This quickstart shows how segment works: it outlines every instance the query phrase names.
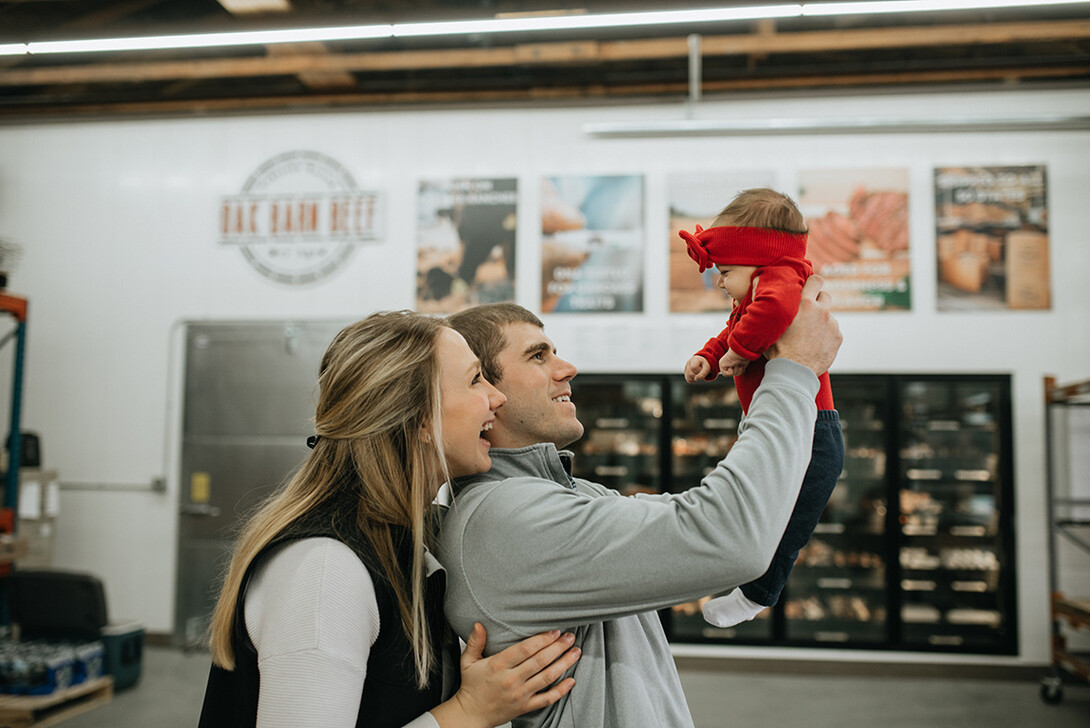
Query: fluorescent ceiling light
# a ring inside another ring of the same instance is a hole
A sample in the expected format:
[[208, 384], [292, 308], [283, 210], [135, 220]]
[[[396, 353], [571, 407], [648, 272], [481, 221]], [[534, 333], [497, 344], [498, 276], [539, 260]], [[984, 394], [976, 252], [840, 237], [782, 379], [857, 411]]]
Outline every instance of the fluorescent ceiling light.
[[282, 30], [139, 37], [85, 40], [77, 41], [48, 41], [27, 43], [28, 52], [32, 54], [172, 49], [208, 47], [216, 47], [354, 39], [370, 39], [392, 36], [390, 25], [371, 25], [333, 28], [292, 29]]
[[247, 14], [255, 14], [277, 12], [288, 12], [291, 8], [291, 3], [287, 0], [219, 0], [219, 4], [225, 8], [229, 13], [242, 15]]
[[801, 15], [808, 16], [899, 13], [914, 12], [1008, 8], [1074, 4], [1081, 3], [1085, 0], [900, 0], [876, 0], [874, 1], [814, 3], [802, 3], [801, 8]]
[[520, 32], [539, 32], [662, 25], [694, 24], [791, 17], [895, 13], [1079, 4], [1087, 4], [1090, 0], [937, 0], [877, 0], [872, 2], [847, 2], [803, 3], [624, 13], [527, 16], [427, 23], [405, 23], [200, 34], [0, 44], [0, 55], [125, 51], [275, 44], [279, 43], [360, 40], [380, 38]]
[[877, 133], [910, 132], [1003, 131], [1084, 130], [1090, 128], [1090, 116], [1054, 114], [983, 118], [973, 117], [943, 117], [909, 118], [883, 117], [813, 118], [784, 118], [696, 120], [687, 119], [640, 122], [608, 122], [584, 124], [583, 130], [587, 135], [602, 137], [710, 136], [717, 135], [777, 135], [825, 133], [831, 134], [872, 132]]
[[396, 24], [392, 26], [394, 37], [471, 33], [494, 33], [528, 31], [549, 31], [691, 23], [722, 22], [799, 16], [801, 6], [797, 4], [783, 5], [713, 8], [703, 9], [589, 15], [583, 14], [489, 19], [485, 20]]

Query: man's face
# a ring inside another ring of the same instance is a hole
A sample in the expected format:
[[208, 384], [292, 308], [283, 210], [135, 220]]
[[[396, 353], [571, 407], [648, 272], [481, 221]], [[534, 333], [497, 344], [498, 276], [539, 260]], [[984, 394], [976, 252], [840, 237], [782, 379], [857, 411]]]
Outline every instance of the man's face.
[[573, 365], [556, 356], [554, 345], [541, 329], [531, 323], [507, 324], [503, 332], [508, 344], [496, 359], [503, 376], [495, 385], [508, 399], [497, 411], [493, 429], [486, 433], [487, 438], [495, 447], [520, 448], [543, 442], [552, 442], [560, 449], [580, 439], [584, 430], [576, 415], [576, 407], [571, 401], [570, 381], [578, 372]]

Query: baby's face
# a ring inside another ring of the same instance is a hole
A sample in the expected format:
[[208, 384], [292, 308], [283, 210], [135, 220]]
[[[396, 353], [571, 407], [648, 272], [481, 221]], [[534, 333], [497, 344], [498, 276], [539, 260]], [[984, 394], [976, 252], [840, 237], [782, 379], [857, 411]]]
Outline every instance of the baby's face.
[[754, 266], [722, 265], [716, 265], [718, 275], [716, 285], [732, 298], [735, 303], [745, 298], [749, 290], [753, 275], [758, 269]]

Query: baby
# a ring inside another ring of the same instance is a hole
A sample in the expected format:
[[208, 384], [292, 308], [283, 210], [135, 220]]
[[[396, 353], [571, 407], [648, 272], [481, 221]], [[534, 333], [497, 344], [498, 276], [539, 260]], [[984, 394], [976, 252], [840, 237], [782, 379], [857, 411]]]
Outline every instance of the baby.
[[[698, 225], [695, 233], [679, 232], [701, 272], [714, 266], [718, 272], [717, 285], [730, 297], [732, 309], [726, 328], [686, 363], [684, 371], [687, 382], [715, 379], [720, 373], [732, 376], [745, 414], [764, 374], [764, 352], [779, 339], [797, 314], [803, 285], [814, 269], [806, 257], [807, 230], [805, 220], [792, 199], [771, 189], [753, 189], [740, 192], [705, 231]], [[844, 458], [844, 446], [838, 415], [835, 411], [828, 372], [819, 377], [818, 410], [811, 458], [795, 508], [768, 570], [763, 576], [705, 604], [702, 614], [713, 625], [728, 627], [750, 619], [777, 602], [799, 552], [811, 535], [840, 476]]]

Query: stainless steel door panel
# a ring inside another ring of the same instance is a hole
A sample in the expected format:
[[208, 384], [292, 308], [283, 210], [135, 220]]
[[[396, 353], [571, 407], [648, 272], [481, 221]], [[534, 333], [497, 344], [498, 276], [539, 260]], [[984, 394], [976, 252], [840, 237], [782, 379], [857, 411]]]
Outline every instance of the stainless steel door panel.
[[214, 593], [243, 520], [299, 466], [306, 454], [305, 438], [312, 433], [317, 374], [322, 354], [344, 322], [258, 322], [250, 323], [191, 323], [186, 326], [184, 401], [179, 504], [178, 552], [174, 642], [187, 646], [200, 645], [214, 602]]
[[185, 436], [221, 434], [244, 436], [306, 434], [311, 431], [316, 391], [315, 387], [321, 355], [342, 325], [329, 323], [258, 323], [252, 324], [193, 325], [187, 332], [187, 347], [184, 428]]
[[307, 451], [303, 435], [264, 443], [222, 442], [186, 442], [182, 468], [182, 494], [180, 513], [188, 537], [192, 539], [230, 538], [237, 528], [239, 519], [246, 517], [302, 463]]
[[185, 612], [178, 611], [182, 618], [176, 619], [175, 634], [175, 643], [182, 646], [193, 647], [203, 645], [207, 637], [207, 630], [219, 588], [229, 560], [233, 541], [227, 540], [210, 540], [206, 541], [190, 541], [181, 547], [179, 553], [179, 565], [186, 564], [186, 579], [179, 579], [176, 603], [186, 607]]

